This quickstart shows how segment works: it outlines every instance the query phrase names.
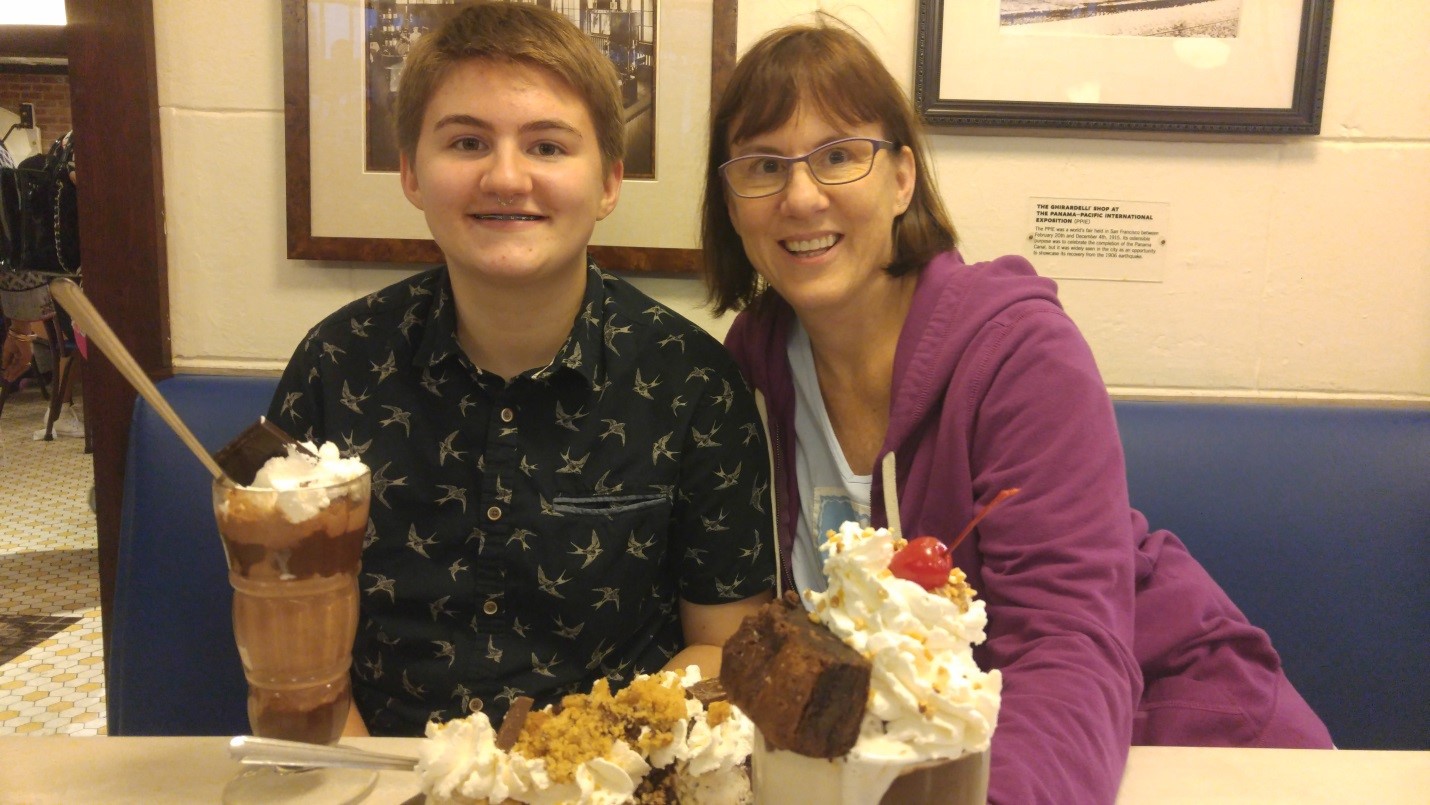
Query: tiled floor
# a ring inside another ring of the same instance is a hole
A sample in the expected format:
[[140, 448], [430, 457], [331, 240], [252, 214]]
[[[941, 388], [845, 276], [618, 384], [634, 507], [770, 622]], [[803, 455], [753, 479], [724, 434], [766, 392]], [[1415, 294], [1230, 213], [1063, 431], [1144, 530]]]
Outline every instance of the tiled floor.
[[92, 458], [83, 452], [83, 438], [58, 437], [50, 442], [32, 440], [32, 432], [42, 427], [46, 404], [34, 389], [12, 395], [0, 417], [0, 734], [92, 735], [105, 733], [104, 682], [97, 568], [95, 518], [87, 502], [93, 476]]

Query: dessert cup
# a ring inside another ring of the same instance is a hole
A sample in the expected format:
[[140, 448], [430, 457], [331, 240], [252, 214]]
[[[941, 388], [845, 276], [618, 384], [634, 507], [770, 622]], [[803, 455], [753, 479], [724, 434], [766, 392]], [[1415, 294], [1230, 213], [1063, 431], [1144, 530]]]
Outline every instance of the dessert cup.
[[[342, 732], [351, 703], [349, 671], [358, 610], [357, 578], [370, 498], [370, 477], [367, 471], [350, 480], [283, 491], [237, 487], [221, 477], [212, 485], [215, 514], [228, 562], [233, 598], [234, 632], [248, 685], [248, 714], [252, 730], [257, 736], [322, 744], [336, 743]], [[225, 787], [224, 802], [350, 802], [367, 793], [376, 781], [376, 773], [368, 770], [267, 767], [246, 771]]]
[[952, 760], [935, 760], [910, 764], [906, 759], [886, 759], [848, 756], [832, 759], [815, 758], [769, 747], [757, 730], [752, 753], [752, 785], [756, 803], [818, 802], [824, 805], [920, 805], [925, 802], [946, 805], [984, 805], [987, 800], [988, 774], [988, 751]]

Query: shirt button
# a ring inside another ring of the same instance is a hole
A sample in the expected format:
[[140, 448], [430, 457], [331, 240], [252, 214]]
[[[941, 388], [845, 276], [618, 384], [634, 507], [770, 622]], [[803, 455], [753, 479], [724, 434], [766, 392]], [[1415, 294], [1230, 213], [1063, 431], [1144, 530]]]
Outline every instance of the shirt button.
[[489, 520], [494, 521], [499, 520], [502, 515], [500, 507], [493, 505], [487, 510], [486, 514]]
[[513, 421], [514, 417], [514, 411], [510, 408], [503, 408], [500, 413], [501, 420], [505, 423], [509, 423]]
[[495, 600], [487, 600], [482, 607], [484, 614], [491, 616], [495, 615], [498, 611], [499, 607]]

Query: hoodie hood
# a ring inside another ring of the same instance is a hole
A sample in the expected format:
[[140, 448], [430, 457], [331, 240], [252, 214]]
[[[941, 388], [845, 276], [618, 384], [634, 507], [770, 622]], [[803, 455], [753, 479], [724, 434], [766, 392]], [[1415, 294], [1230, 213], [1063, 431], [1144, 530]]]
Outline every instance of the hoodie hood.
[[891, 402], [890, 427], [881, 452], [896, 449], [941, 400], [968, 351], [985, 338], [996, 338], [1010, 322], [1032, 307], [1049, 304], [1061, 311], [1054, 281], [1038, 276], [1029, 261], [1019, 256], [1004, 256], [993, 261], [967, 265], [955, 250], [938, 256], [921, 271], [913, 301], [896, 349], [893, 377], [894, 396]]

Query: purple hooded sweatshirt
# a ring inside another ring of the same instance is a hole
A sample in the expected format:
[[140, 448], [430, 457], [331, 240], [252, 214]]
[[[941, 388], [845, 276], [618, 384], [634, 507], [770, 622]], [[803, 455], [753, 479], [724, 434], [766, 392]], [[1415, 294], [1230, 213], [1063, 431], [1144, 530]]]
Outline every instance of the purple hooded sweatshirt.
[[[982, 667], [1003, 670], [1003, 702], [992, 746], [991, 803], [1110, 803], [1115, 799], [1130, 744], [1331, 748], [1326, 728], [1286, 679], [1266, 633], [1252, 626], [1171, 532], [1153, 530], [1129, 503], [1122, 450], [1110, 400], [1087, 343], [1057, 301], [1055, 282], [1037, 276], [1027, 261], [1015, 255], [969, 267], [953, 252], [936, 257], [923, 271], [895, 353], [890, 422], [880, 454], [895, 451], [903, 532], [950, 540], [1002, 489], [1022, 489], [988, 515], [952, 556], [988, 606], [988, 640], [974, 653]], [[726, 343], [752, 384], [766, 396], [774, 458], [780, 556], [791, 556], [798, 499], [794, 462], [794, 390], [786, 349], [794, 312], [780, 299], [758, 314], [746, 310], [733, 324]], [[883, 525], [881, 476], [875, 472], [871, 494], [875, 524]], [[781, 570], [787, 589], [794, 585], [786, 563]]]

